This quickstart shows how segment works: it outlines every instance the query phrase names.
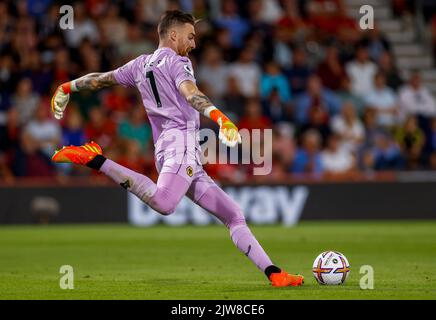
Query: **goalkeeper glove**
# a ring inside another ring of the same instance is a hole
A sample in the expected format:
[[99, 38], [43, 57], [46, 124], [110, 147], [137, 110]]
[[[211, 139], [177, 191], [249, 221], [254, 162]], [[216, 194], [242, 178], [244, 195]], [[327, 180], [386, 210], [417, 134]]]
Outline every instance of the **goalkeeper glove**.
[[59, 120], [63, 117], [63, 114], [65, 110], [69, 100], [69, 96], [71, 92], [78, 91], [75, 84], [75, 81], [70, 81], [72, 82], [67, 82], [59, 86], [56, 90], [51, 100], [51, 109], [54, 114], [54, 117]]
[[219, 110], [216, 107], [212, 106], [205, 110], [205, 115], [216, 122], [217, 122], [220, 127], [219, 132], [219, 140], [227, 146], [230, 147], [234, 147], [238, 143], [242, 143], [241, 137], [235, 124], [229, 119]]

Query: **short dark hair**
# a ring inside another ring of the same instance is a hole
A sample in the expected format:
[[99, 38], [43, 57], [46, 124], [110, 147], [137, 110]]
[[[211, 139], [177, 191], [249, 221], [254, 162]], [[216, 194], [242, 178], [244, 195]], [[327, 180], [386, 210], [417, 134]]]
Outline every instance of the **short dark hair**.
[[170, 11], [171, 10], [167, 11], [162, 15], [158, 24], [158, 33], [160, 38], [162, 38], [166, 35], [168, 31], [173, 25], [182, 24], [188, 23], [194, 26], [196, 21], [193, 15], [178, 10], [174, 10]]

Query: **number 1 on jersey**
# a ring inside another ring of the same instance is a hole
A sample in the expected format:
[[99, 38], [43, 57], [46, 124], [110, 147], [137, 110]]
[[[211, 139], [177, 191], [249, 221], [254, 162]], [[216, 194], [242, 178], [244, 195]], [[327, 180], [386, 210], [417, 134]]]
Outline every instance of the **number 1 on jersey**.
[[157, 88], [153, 71], [147, 71], [146, 74], [146, 78], [148, 78], [150, 82], [151, 88], [156, 101], [157, 106], [158, 108], [162, 107], [161, 101], [159, 95]]

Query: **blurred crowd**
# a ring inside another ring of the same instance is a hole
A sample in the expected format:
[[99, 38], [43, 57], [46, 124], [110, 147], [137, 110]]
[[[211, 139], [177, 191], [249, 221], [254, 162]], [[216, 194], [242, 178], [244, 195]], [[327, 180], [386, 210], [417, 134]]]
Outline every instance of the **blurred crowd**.
[[[359, 29], [357, 22], [347, 16], [344, 3], [340, 0], [178, 0], [132, 0], [120, 1], [98, 0], [74, 1], [74, 30], [59, 29], [60, 6], [69, 2], [47, 0], [0, 1], [0, 178], [11, 182], [16, 177], [66, 176], [95, 174], [75, 166], [54, 164], [49, 160], [54, 151], [62, 145], [79, 145], [89, 140], [99, 142], [108, 157], [134, 170], [156, 177], [151, 130], [139, 96], [136, 90], [118, 86], [96, 92], [86, 91], [72, 94], [64, 120], [56, 122], [50, 113], [50, 96], [59, 84], [91, 72], [112, 70], [141, 54], [154, 52], [158, 43], [156, 24], [163, 10], [176, 9], [191, 12], [200, 20], [196, 26], [197, 48], [191, 55], [197, 82], [201, 90], [242, 129], [273, 129], [273, 161], [271, 174], [263, 179], [279, 179], [298, 175], [327, 176], [351, 176], [361, 173], [398, 170], [436, 170], [436, 107], [434, 98], [422, 83], [419, 73], [412, 73], [409, 79], [402, 79], [395, 65], [389, 42], [377, 28], [365, 31]], [[206, 165], [210, 176], [223, 180], [243, 181], [260, 178], [251, 176], [252, 165]], [[202, 118], [202, 126], [217, 129], [208, 119]], [[397, 11], [406, 1], [393, 1]]]

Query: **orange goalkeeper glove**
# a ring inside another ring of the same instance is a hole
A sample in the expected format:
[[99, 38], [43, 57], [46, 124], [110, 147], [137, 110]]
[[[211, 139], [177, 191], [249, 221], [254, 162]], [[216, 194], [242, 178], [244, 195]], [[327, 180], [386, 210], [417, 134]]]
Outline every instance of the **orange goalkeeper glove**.
[[78, 91], [75, 85], [75, 81], [70, 81], [72, 82], [67, 82], [59, 86], [56, 90], [51, 100], [51, 109], [54, 114], [54, 117], [59, 120], [61, 119], [68, 103], [70, 93], [74, 91]]
[[219, 110], [216, 107], [212, 106], [205, 110], [205, 115], [216, 122], [220, 126], [219, 135], [219, 140], [227, 146], [234, 147], [238, 143], [242, 143], [241, 137], [235, 124], [229, 119]]

